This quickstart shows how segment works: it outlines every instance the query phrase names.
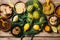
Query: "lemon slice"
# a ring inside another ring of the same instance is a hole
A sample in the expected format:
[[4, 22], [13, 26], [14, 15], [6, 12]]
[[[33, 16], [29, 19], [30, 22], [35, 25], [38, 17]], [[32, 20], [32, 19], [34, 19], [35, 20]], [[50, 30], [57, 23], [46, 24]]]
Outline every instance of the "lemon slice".
[[18, 20], [18, 15], [16, 15], [15, 17], [14, 15], [13, 22], [19, 21]]
[[57, 28], [54, 26], [50, 27], [52, 28], [52, 31], [57, 33]]

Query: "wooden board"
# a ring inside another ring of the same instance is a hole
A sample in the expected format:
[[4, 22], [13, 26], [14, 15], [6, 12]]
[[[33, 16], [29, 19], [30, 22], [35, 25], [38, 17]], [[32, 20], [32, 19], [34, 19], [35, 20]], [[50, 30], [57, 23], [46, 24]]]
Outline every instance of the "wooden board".
[[[60, 37], [60, 34], [54, 33], [48, 33], [44, 31], [42, 32], [38, 33], [40, 34], [35, 35], [36, 37], [40, 36], [45, 37], [43, 36], [47, 37], [45, 36], [49, 37], [47, 36], [54, 37]], [[13, 37], [12, 36], [10, 32], [4, 32], [0, 31], [0, 37], [11, 37], [9, 36]], [[56, 6], [60, 4], [60, 0], [51, 0]], [[9, 0], [0, 0], [0, 4], [5, 3], [3, 4], [8, 4]], [[46, 0], [38, 0], [43, 4], [45, 1]], [[18, 2], [20, 0], [13, 0], [14, 3]], [[26, 2], [28, 0], [22, 0], [20, 1]]]

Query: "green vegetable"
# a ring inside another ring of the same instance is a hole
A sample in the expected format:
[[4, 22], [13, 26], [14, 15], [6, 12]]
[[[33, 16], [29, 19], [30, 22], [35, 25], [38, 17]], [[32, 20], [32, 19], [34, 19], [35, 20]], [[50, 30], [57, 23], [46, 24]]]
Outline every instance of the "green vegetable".
[[46, 22], [46, 18], [45, 17], [41, 17], [39, 20], [40, 24], [45, 23]]
[[33, 0], [29, 0], [26, 2], [26, 6], [32, 5], [33, 4]]
[[42, 10], [43, 8], [41, 3], [37, 0], [28, 0], [26, 3], [27, 6], [34, 4], [32, 5], [37, 9], [38, 7], [38, 10]]
[[28, 13], [28, 17], [33, 19], [33, 15], [30, 13]]
[[[16, 15], [18, 15], [18, 20], [16, 19], [14, 23], [12, 20], [12, 24], [17, 24], [21, 26], [23, 26], [26, 22], [27, 17], [27, 13], [26, 12], [19, 15], [14, 11], [12, 12]], [[16, 22], [16, 20], [17, 20], [17, 21]]]
[[35, 19], [39, 19], [40, 15], [38, 11], [34, 11], [33, 14], [33, 18]]
[[[44, 19], [45, 18], [45, 15], [43, 14], [42, 9], [43, 8], [42, 5], [38, 0], [28, 0], [26, 4], [27, 5], [27, 19], [26, 19], [27, 23], [29, 23], [31, 27], [32, 28], [33, 25], [37, 24], [37, 25], [40, 25], [41, 27], [40, 29], [42, 29], [43, 30], [43, 27], [46, 20], [46, 19]], [[39, 29], [39, 26], [38, 27], [35, 26], [34, 29], [31, 29], [28, 31], [23, 33], [27, 35], [33, 35], [39, 33], [41, 30], [38, 31], [35, 31]], [[39, 19], [40, 17], [44, 17], [44, 18], [40, 19], [44, 21], [41, 23], [41, 25], [40, 25]], [[36, 27], [36, 30], [34, 30], [35, 28]]]
[[28, 13], [29, 12], [32, 12], [33, 10], [33, 5], [29, 5], [27, 8]]
[[33, 0], [33, 6], [39, 10], [42, 10], [42, 4], [37, 0]]
[[39, 8], [39, 5], [37, 3], [33, 3], [33, 5], [35, 8]]
[[33, 17], [32, 13], [28, 13], [26, 21], [31, 24], [32, 24], [33, 18]]
[[60, 34], [60, 25], [58, 25], [57, 29]]

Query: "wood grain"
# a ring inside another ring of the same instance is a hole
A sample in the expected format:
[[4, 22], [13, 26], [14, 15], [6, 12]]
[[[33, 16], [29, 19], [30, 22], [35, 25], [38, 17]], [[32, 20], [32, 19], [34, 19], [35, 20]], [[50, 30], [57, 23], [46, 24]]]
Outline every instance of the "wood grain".
[[[54, 33], [47, 33], [44, 31], [40, 33], [36, 35], [35, 34], [34, 40], [60, 40], [60, 37], [59, 39], [60, 35], [60, 34]], [[10, 32], [4, 32], [0, 31], [0, 40], [20, 40], [20, 38], [15, 38], [13, 37], [12, 39], [11, 35], [12, 36]], [[60, 5], [60, 0], [51, 0], [55, 5], [56, 6]], [[0, 0], [1, 1], [0, 4], [5, 3], [3, 4], [8, 4], [9, 0]], [[14, 4], [19, 1], [27, 2], [26, 1], [28, 0], [13, 0]], [[22, 40], [30, 40], [32, 38], [30, 37], [26, 37]], [[45, 1], [46, 0], [38, 0], [43, 4]], [[4, 37], [9, 37], [7, 38]]]

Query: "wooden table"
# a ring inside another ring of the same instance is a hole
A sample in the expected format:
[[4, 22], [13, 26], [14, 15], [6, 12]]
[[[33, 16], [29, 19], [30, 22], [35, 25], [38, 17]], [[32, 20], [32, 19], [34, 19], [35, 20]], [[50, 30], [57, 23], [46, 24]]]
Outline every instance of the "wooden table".
[[[60, 40], [60, 34], [54, 33], [48, 33], [44, 31], [40, 33], [36, 35], [35, 34], [34, 40]], [[20, 40], [20, 38], [16, 38], [12, 36], [10, 32], [6, 32], [8, 33], [0, 31], [0, 40]], [[60, 4], [60, 2], [59, 4], [60, 0], [51, 0], [56, 6]], [[7, 3], [8, 5], [9, 0], [0, 0], [0, 4], [5, 3], [3, 4]], [[23, 40], [30, 40], [32, 38], [30, 37], [24, 37]], [[38, 0], [43, 4], [45, 1], [46, 0]], [[15, 3], [19, 1], [20, 0], [13, 0], [14, 2]], [[26, 2], [28, 0], [22, 0], [20, 1]]]

